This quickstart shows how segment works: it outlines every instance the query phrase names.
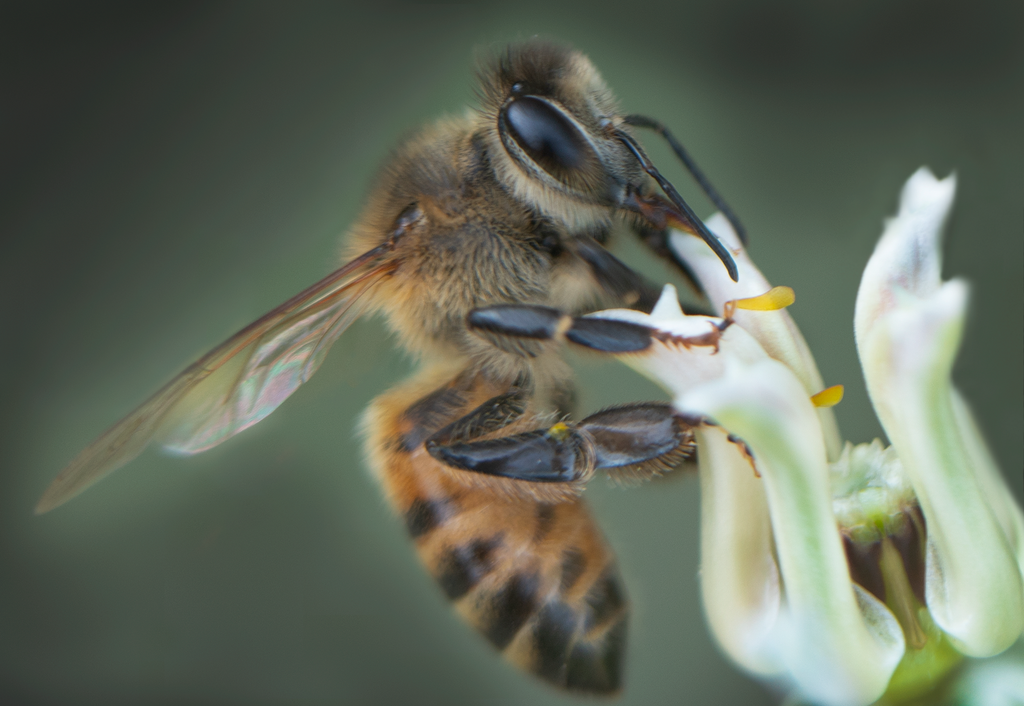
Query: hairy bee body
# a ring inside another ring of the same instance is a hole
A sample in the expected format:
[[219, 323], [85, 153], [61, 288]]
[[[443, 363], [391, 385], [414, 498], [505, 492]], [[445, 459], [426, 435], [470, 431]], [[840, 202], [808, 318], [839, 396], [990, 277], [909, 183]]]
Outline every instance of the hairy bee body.
[[[573, 251], [573, 233], [567, 225], [529, 206], [498, 180], [482, 121], [467, 117], [444, 119], [404, 143], [381, 172], [363, 216], [353, 228], [347, 250], [353, 257], [383, 243], [392, 229], [396, 214], [409, 204], [416, 204], [427, 227], [406, 237], [415, 240], [404, 245], [403, 265], [372, 291], [369, 305], [383, 312], [388, 323], [406, 349], [424, 360], [462, 358], [503, 378], [513, 378], [528, 369], [545, 367], [516, 350], [506, 351], [467, 329], [466, 316], [474, 308], [497, 303], [528, 303], [544, 305], [572, 313], [592, 310], [602, 303], [618, 303], [604, 293], [583, 260]], [[613, 218], [607, 213], [589, 223], [586, 231], [605, 239]], [[541, 362], [555, 362], [560, 357], [551, 354]]]
[[606, 692], [619, 689], [625, 644], [626, 599], [611, 552], [574, 486], [530, 483], [460, 471], [438, 461], [425, 450], [423, 440], [526, 377], [533, 387], [529, 407], [517, 421], [499, 430], [503, 436], [536, 428], [567, 412], [572, 374], [556, 351], [539, 344], [524, 351], [524, 342], [486, 340], [466, 328], [466, 317], [473, 309], [498, 303], [529, 303], [577, 314], [620, 302], [604, 291], [574, 247], [577, 233], [605, 241], [614, 218], [608, 209], [575, 207], [549, 212], [529, 202], [530, 181], [508, 169], [495, 168], [493, 121], [472, 115], [433, 124], [398, 149], [371, 194], [365, 217], [354, 227], [349, 251], [352, 257], [381, 244], [402, 206], [415, 203], [429, 226], [413, 236], [423, 239], [407, 246], [404, 264], [372, 291], [370, 306], [380, 309], [404, 346], [424, 361], [425, 374], [375, 399], [364, 418], [366, 456], [391, 505], [404, 520], [422, 562], [460, 613], [514, 664], [560, 686], [575, 690]]
[[[626, 225], [663, 256], [669, 224], [701, 235], [735, 277], [735, 263], [643, 153], [629, 126], [664, 127], [640, 116], [622, 116], [598, 73], [582, 54], [550, 43], [535, 41], [513, 46], [480, 73], [480, 107], [473, 113], [440, 121], [403, 143], [383, 168], [349, 237], [349, 262], [212, 349], [79, 454], [51, 484], [36, 509], [49, 511], [136, 456], [153, 439], [179, 453], [200, 453], [261, 420], [314, 374], [330, 347], [357, 316], [381, 312], [403, 347], [421, 360], [420, 373], [374, 401], [363, 419], [367, 459], [389, 502], [404, 520], [423, 563], [463, 616], [513, 663], [563, 688], [604, 694], [620, 688], [625, 642], [627, 602], [611, 552], [578, 494], [599, 468], [618, 478], [644, 478], [667, 470], [694, 453], [692, 429], [664, 403], [635, 403], [601, 411], [572, 423], [572, 374], [557, 349], [563, 339], [602, 351], [638, 350], [650, 342], [650, 331], [634, 324], [579, 316], [608, 306], [651, 308], [659, 290], [604, 249], [612, 228]], [[652, 178], [670, 200], [654, 194]], [[679, 156], [699, 176], [679, 146]]]

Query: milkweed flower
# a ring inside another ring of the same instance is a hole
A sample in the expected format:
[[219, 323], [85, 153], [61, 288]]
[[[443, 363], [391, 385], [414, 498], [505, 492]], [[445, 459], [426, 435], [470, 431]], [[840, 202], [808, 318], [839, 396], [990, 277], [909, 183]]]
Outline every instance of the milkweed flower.
[[871, 401], [892, 445], [842, 443], [830, 406], [841, 398], [841, 387], [826, 388], [806, 343], [786, 310], [791, 290], [769, 287], [725, 219], [716, 214], [707, 224], [731, 249], [740, 271], [738, 283], [728, 278], [713, 252], [698, 238], [675, 231], [669, 241], [724, 318], [683, 315], [671, 285], [650, 315], [617, 309], [594, 315], [642, 324], [661, 332], [643, 352], [620, 355], [625, 362], [668, 389], [679, 412], [696, 423], [701, 487], [701, 582], [706, 617], [714, 637], [730, 659], [756, 676], [782, 683], [799, 699], [832, 706], [870, 704], [884, 695], [893, 702], [925, 693], [964, 657], [988, 657], [1005, 651], [1024, 632], [1024, 519], [985, 444], [967, 404], [952, 385], [951, 370], [962, 336], [969, 286], [960, 279], [941, 282], [940, 235], [954, 199], [955, 177], [940, 180], [922, 168], [905, 183], [897, 216], [889, 220], [862, 277], [854, 314], [857, 347]]

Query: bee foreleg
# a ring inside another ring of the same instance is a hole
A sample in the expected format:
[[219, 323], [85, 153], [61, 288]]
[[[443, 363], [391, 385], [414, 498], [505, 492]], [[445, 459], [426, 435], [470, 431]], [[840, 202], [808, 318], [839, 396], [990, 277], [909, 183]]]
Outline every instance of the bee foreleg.
[[[669, 230], [665, 228], [660, 229], [644, 226], [636, 228], [636, 233], [640, 240], [655, 254], [673, 264], [692, 290], [707, 301], [707, 296], [687, 263], [678, 256], [669, 246]], [[718, 316], [708, 301], [697, 303], [687, 303], [683, 308], [687, 314]]]
[[606, 293], [629, 308], [640, 310], [649, 313], [657, 302], [661, 292], [660, 287], [632, 269], [613, 255], [594, 239], [589, 237], [578, 237], [575, 241], [577, 253], [588, 265], [596, 281]]

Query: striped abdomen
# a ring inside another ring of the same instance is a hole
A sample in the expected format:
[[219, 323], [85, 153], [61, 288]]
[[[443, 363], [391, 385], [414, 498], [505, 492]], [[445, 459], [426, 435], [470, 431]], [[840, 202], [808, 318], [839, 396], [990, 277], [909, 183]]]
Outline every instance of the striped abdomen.
[[627, 606], [622, 584], [610, 550], [581, 499], [569, 496], [544, 502], [509, 485], [524, 482], [502, 479], [479, 483], [470, 473], [446, 467], [423, 450], [421, 423], [429, 431], [461, 415], [486, 398], [486, 394], [453, 394], [434, 406], [444, 414], [421, 417], [408, 411], [423, 390], [410, 386], [381, 395], [371, 406], [367, 419], [369, 457], [391, 503], [403, 517], [423, 563], [455, 605], [457, 611], [513, 663], [562, 688], [603, 694], [620, 689], [626, 636]]

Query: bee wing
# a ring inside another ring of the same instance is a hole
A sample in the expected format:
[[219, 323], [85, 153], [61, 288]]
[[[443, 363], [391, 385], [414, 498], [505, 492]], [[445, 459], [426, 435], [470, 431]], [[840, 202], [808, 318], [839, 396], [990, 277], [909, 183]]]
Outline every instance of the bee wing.
[[398, 266], [395, 260], [383, 261], [384, 246], [371, 250], [295, 296], [246, 327], [200, 358], [87, 447], [55, 478], [40, 500], [35, 512], [43, 513], [61, 504], [138, 455], [152, 439], [159, 439], [169, 450], [188, 455], [209, 449], [266, 417], [317, 370], [331, 345], [365, 308], [358, 300]]

